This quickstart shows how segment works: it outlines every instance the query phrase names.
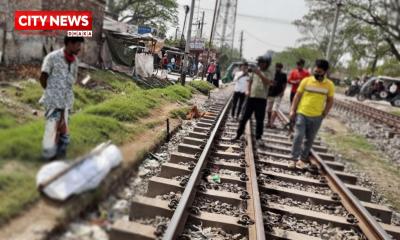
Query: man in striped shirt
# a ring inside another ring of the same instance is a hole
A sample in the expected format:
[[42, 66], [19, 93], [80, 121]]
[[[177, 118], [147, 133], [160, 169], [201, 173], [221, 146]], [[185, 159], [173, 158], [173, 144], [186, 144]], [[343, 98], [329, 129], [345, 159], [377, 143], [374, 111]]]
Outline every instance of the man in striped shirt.
[[[293, 141], [292, 154], [293, 161], [290, 165], [290, 167], [295, 168], [304, 169], [305, 163], [308, 159], [309, 154], [315, 138], [323, 120], [328, 114], [333, 104], [334, 90], [334, 83], [325, 76], [329, 68], [329, 63], [325, 60], [321, 59], [316, 61], [314, 71], [314, 75], [306, 78], [302, 80], [295, 96], [291, 107], [290, 116], [291, 121], [295, 121], [295, 132]], [[302, 146], [304, 137], [305, 139], [304, 146]]]

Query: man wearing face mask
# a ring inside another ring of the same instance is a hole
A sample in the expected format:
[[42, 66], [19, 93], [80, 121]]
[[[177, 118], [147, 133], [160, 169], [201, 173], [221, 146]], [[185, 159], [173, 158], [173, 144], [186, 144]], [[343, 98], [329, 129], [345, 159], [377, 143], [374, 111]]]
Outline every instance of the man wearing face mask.
[[77, 80], [79, 60], [76, 55], [81, 51], [81, 46], [84, 41], [83, 37], [65, 37], [64, 42], [65, 46], [48, 54], [44, 59], [41, 70], [40, 83], [44, 90], [44, 94], [40, 101], [44, 105], [46, 122], [45, 126], [45, 130], [43, 138], [43, 157], [48, 160], [65, 157], [67, 148], [69, 141], [68, 117], [69, 113], [72, 108], [74, 100], [73, 85]]
[[[292, 154], [293, 161], [289, 167], [303, 169], [307, 160], [316, 135], [321, 125], [323, 118], [328, 115], [334, 101], [334, 83], [326, 77], [327, 72], [329, 68], [329, 64], [327, 60], [320, 59], [315, 62], [314, 75], [306, 78], [302, 80], [295, 96], [291, 107], [290, 116], [291, 121], [295, 121], [295, 132], [293, 141]], [[304, 137], [305, 139], [304, 146], [302, 146]]]

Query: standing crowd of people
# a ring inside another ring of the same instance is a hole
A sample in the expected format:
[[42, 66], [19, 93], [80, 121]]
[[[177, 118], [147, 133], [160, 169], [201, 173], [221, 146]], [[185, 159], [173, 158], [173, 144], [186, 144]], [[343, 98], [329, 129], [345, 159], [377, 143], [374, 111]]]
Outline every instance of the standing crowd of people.
[[267, 114], [267, 128], [277, 128], [274, 124], [277, 117], [281, 102], [288, 83], [292, 85], [289, 98], [290, 104], [290, 113], [289, 115], [290, 123], [294, 128], [293, 143], [291, 153], [293, 161], [289, 165], [290, 168], [302, 169], [306, 168], [312, 146], [315, 138], [322, 123], [323, 119], [327, 116], [333, 105], [333, 98], [335, 90], [334, 83], [327, 76], [329, 68], [329, 62], [323, 59], [316, 59], [312, 75], [304, 67], [306, 62], [301, 58], [297, 63], [297, 67], [290, 72], [288, 77], [283, 71], [283, 63], [276, 63], [274, 73], [269, 69], [272, 62], [272, 56], [268, 53], [257, 58], [257, 67], [249, 69], [249, 65], [246, 61], [242, 63], [239, 71], [235, 73], [234, 78], [235, 87], [234, 90], [231, 116], [235, 121], [239, 121], [239, 124], [236, 135], [232, 140], [236, 141], [240, 139], [244, 132], [245, 126], [254, 113], [256, 124], [255, 135], [257, 148], [264, 146], [263, 135], [265, 117]]
[[[291, 71], [288, 78], [283, 71], [284, 66], [280, 63], [276, 63], [275, 72], [271, 72], [272, 55], [268, 53], [257, 58], [257, 67], [249, 68], [249, 63], [243, 62], [239, 71], [235, 73], [234, 78], [235, 85], [233, 97], [232, 116], [239, 124], [234, 141], [240, 139], [244, 131], [246, 123], [254, 113], [256, 121], [256, 129], [255, 133], [257, 146], [263, 146], [263, 135], [265, 115], [268, 119], [266, 126], [270, 128], [275, 128], [274, 123], [288, 82], [292, 86], [290, 96], [290, 119], [295, 128], [292, 151], [293, 163], [289, 166], [303, 169], [308, 159], [311, 147], [323, 120], [328, 114], [333, 104], [334, 88], [333, 82], [326, 77], [329, 69], [329, 64], [326, 60], [320, 59], [316, 60], [312, 76], [304, 67], [306, 62], [301, 58], [297, 63], [297, 68]], [[41, 71], [40, 82], [44, 92], [41, 102], [45, 108], [45, 115], [46, 121], [43, 139], [43, 157], [50, 160], [64, 157], [69, 143], [69, 130], [68, 126], [69, 114], [74, 102], [73, 84], [77, 81], [78, 69], [78, 54], [85, 39], [77, 37], [65, 37], [64, 42], [65, 46], [61, 49], [51, 52], [44, 58]], [[214, 59], [207, 69], [207, 80], [217, 87], [221, 76], [221, 70], [219, 65]], [[161, 62], [165, 66], [169, 62], [165, 54]], [[171, 63], [176, 64], [176, 59], [172, 58]], [[203, 69], [203, 65], [199, 65], [198, 69]]]

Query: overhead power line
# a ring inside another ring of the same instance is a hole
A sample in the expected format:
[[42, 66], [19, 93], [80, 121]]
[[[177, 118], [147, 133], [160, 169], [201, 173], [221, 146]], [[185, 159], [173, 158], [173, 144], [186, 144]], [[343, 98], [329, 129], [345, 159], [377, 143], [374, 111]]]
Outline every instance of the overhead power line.
[[[253, 15], [242, 13], [237, 13], [237, 15], [238, 17], [254, 19], [255, 20], [262, 21], [279, 24], [288, 25], [293, 25], [293, 20], [267, 17]], [[211, 12], [215, 11], [213, 9], [205, 8], [199, 8], [202, 10]]]
[[284, 46], [268, 42], [262, 39], [261, 39], [255, 35], [246, 30], [244, 30], [247, 34], [248, 35], [252, 38], [267, 46], [270, 46], [280, 48], [285, 48], [288, 46]]

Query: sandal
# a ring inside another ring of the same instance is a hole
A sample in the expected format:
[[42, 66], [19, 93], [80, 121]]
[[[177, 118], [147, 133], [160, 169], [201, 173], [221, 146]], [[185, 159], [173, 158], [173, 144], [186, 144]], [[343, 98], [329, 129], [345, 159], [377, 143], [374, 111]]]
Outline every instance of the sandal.
[[304, 170], [306, 168], [306, 164], [301, 160], [298, 160], [295, 165], [297, 169], [302, 170]]
[[290, 169], [295, 169], [296, 167], [296, 162], [295, 161], [291, 161], [288, 166]]

